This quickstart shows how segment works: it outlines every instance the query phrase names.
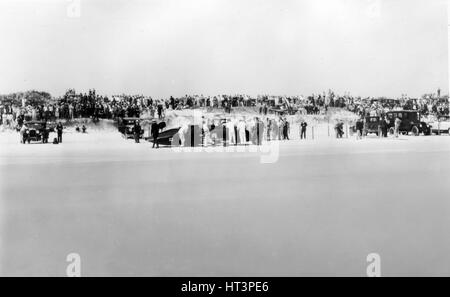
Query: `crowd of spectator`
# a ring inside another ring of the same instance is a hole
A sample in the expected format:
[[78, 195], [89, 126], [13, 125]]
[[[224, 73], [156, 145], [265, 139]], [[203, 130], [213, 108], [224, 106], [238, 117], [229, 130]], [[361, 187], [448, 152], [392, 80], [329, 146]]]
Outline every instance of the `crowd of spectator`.
[[63, 97], [47, 99], [40, 104], [26, 102], [26, 98], [14, 103], [4, 103], [0, 96], [0, 123], [5, 127], [12, 127], [20, 126], [23, 122], [32, 120], [41, 121], [72, 120], [76, 118], [91, 118], [94, 122], [100, 119], [115, 119], [123, 117], [139, 117], [143, 115], [147, 115], [153, 118], [163, 118], [166, 110], [193, 109], [197, 108], [222, 109], [229, 114], [234, 107], [256, 107], [260, 114], [265, 115], [274, 111], [290, 113], [311, 114], [325, 114], [329, 108], [339, 108], [348, 110], [361, 116], [366, 115], [382, 115], [386, 112], [392, 110], [417, 110], [426, 115], [432, 114], [437, 115], [449, 115], [449, 109], [448, 96], [442, 98], [438, 95], [427, 95], [417, 99], [408, 98], [404, 96], [400, 99], [368, 98], [354, 97], [348, 94], [340, 96], [331, 91], [327, 93], [312, 95], [307, 97], [301, 96], [278, 96], [260, 95], [256, 97], [245, 95], [220, 95], [216, 96], [188, 95], [176, 98], [172, 97], [164, 99], [155, 99], [141, 95], [124, 95], [106, 96], [98, 95], [95, 90], [91, 90], [87, 93], [76, 93], [74, 89], [69, 89]]

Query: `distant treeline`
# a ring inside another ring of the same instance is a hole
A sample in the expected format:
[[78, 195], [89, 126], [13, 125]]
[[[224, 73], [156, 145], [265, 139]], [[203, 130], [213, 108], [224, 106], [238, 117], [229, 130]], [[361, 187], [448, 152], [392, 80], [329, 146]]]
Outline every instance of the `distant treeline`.
[[0, 103], [3, 105], [18, 106], [22, 106], [22, 100], [25, 99], [27, 105], [38, 106], [44, 105], [49, 103], [53, 99], [50, 93], [42, 91], [31, 90], [24, 92], [19, 92], [6, 95], [0, 95]]

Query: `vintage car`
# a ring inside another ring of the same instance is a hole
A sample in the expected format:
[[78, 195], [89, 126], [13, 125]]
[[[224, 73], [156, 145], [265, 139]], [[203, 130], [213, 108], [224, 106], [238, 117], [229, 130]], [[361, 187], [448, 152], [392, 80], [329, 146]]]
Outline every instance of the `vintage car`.
[[52, 132], [52, 128], [47, 128], [47, 126], [46, 122], [36, 121], [29, 121], [24, 123], [26, 129], [23, 136], [24, 143], [29, 142], [27, 143], [36, 142], [48, 142], [49, 133]]
[[[134, 127], [137, 121], [141, 121], [141, 119], [139, 118], [135, 118], [126, 117], [122, 118], [118, 118], [118, 130], [122, 135], [126, 139], [130, 138], [134, 138]], [[142, 138], [144, 134], [144, 130], [142, 126], [141, 127], [140, 138]]]
[[401, 110], [397, 111], [390, 111], [385, 114], [388, 120], [388, 126], [389, 134], [394, 134], [395, 130], [395, 121], [398, 117], [401, 121], [399, 129], [399, 132], [403, 134], [407, 134], [411, 132], [413, 135], [417, 136], [421, 133], [424, 135], [430, 135], [431, 131], [430, 127], [428, 124], [421, 120], [421, 113], [417, 111], [405, 110]]
[[[363, 118], [364, 122], [364, 126], [363, 135], [374, 134], [379, 135], [380, 131], [379, 132], [380, 123], [382, 119], [378, 116], [367, 116]], [[356, 125], [355, 125], [351, 127], [350, 126], [351, 132], [356, 133]]]
[[448, 116], [440, 116], [431, 121], [429, 123], [431, 129], [431, 133], [440, 134], [446, 134], [450, 135], [450, 117]]

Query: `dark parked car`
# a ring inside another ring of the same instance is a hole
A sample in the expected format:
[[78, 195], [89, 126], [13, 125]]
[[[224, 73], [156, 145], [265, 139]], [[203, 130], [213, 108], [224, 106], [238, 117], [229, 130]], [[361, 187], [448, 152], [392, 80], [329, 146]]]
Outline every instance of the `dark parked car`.
[[406, 134], [411, 133], [416, 136], [421, 133], [424, 135], [430, 135], [431, 129], [429, 125], [421, 120], [421, 113], [417, 111], [411, 111], [402, 110], [398, 111], [392, 111], [385, 113], [388, 120], [388, 128], [390, 134], [394, 134], [395, 130], [395, 121], [398, 117], [401, 121], [399, 129], [399, 133]]
[[[141, 121], [140, 118], [133, 118], [127, 117], [129, 118], [119, 118], [118, 121], [118, 130], [122, 135], [126, 139], [130, 138], [134, 138], [134, 126], [136, 122]], [[144, 134], [144, 130], [142, 126], [141, 127], [140, 138], [142, 138]]]
[[46, 122], [34, 121], [24, 122], [26, 129], [24, 133], [24, 143], [26, 142], [31, 143], [31, 141], [36, 142], [46, 142], [48, 141], [49, 133], [52, 132], [52, 128], [47, 128], [47, 126]]
[[[380, 130], [379, 132], [379, 127], [382, 120], [383, 119], [378, 116], [367, 116], [363, 118], [364, 124], [364, 126], [363, 135], [367, 135], [372, 133], [377, 135], [378, 137]], [[350, 128], [354, 134], [355, 132], [356, 134], [356, 125]]]

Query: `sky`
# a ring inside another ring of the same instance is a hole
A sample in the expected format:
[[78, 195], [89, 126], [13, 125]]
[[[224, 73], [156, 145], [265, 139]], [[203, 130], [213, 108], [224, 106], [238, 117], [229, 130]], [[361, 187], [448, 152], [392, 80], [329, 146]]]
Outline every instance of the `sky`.
[[309, 95], [331, 89], [340, 94], [347, 92], [359, 96], [380, 96], [395, 97], [405, 94], [415, 97], [441, 89], [448, 94], [449, 76], [448, 48], [450, 39], [447, 0], [170, 0], [0, 0], [0, 94], [36, 89], [50, 92], [53, 96], [61, 96], [69, 87], [83, 93], [94, 87], [99, 94], [143, 94], [158, 98], [191, 94], [240, 94]]

